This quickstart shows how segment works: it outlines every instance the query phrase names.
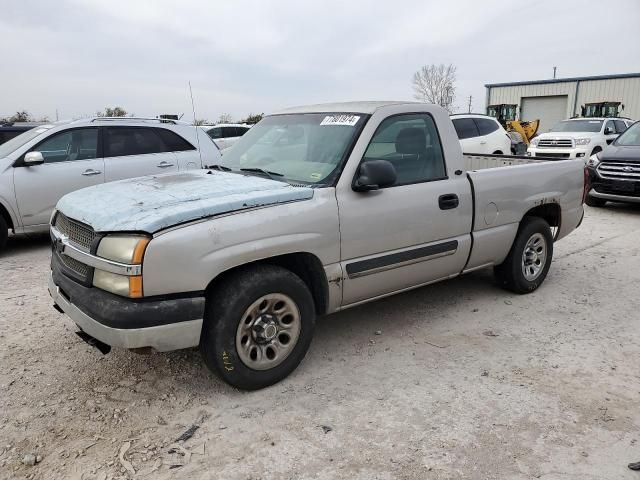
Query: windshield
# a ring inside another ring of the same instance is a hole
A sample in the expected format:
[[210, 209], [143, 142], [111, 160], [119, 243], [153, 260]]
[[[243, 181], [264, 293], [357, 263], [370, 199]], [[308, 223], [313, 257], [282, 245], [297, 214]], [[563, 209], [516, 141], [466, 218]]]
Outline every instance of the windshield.
[[227, 150], [220, 161], [221, 165], [234, 171], [249, 169], [255, 173], [290, 182], [314, 185], [324, 185], [331, 184], [339, 173], [349, 149], [365, 121], [365, 115], [346, 113], [320, 114], [291, 114], [266, 117], [244, 134], [233, 147]]
[[640, 122], [637, 122], [632, 125], [614, 141], [615, 145], [624, 146], [640, 146]]
[[53, 127], [53, 125], [43, 125], [30, 129], [6, 142], [0, 145], [0, 158], [6, 157], [31, 140]]
[[600, 132], [603, 122], [602, 120], [571, 120], [569, 121], [562, 121], [556, 124], [550, 131], [553, 132]]

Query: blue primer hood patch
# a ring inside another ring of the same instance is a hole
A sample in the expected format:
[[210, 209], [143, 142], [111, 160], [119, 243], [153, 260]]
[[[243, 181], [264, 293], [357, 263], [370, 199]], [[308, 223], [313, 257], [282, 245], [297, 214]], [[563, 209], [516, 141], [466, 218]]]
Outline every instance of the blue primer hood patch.
[[113, 182], [85, 188], [66, 195], [57, 203], [57, 209], [69, 217], [89, 225], [98, 232], [136, 231], [152, 233], [185, 222], [246, 209], [308, 199], [313, 198], [313, 189], [308, 187], [296, 187], [283, 182], [247, 175], [215, 171], [194, 170], [179, 173], [150, 176]]

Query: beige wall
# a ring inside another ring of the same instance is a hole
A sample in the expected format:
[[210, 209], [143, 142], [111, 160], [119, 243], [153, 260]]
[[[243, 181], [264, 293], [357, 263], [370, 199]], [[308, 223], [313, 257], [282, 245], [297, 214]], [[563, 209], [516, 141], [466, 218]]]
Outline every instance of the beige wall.
[[[620, 101], [626, 106], [621, 115], [640, 121], [640, 77], [630, 78], [579, 81], [578, 98], [575, 114], [580, 114], [580, 107], [586, 103], [591, 103], [603, 101]], [[567, 95], [568, 99], [566, 117], [574, 116], [574, 105], [577, 81], [555, 83], [522, 85], [498, 87], [492, 87], [489, 93], [488, 104], [516, 104], [521, 107], [523, 97]]]

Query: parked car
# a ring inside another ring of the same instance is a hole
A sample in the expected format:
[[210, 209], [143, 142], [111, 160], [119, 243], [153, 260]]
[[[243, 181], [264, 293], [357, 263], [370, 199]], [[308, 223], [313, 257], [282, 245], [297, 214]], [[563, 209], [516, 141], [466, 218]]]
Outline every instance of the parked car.
[[[357, 102], [294, 108], [263, 118], [210, 170], [183, 172], [101, 185], [72, 193], [59, 200], [50, 231], [54, 242], [49, 290], [57, 308], [66, 313], [95, 344], [137, 349], [149, 347], [161, 351], [200, 346], [205, 363], [231, 384], [248, 390], [264, 387], [285, 378], [301, 362], [311, 342], [316, 315], [323, 315], [492, 265], [502, 286], [517, 293], [531, 293], [543, 283], [552, 262], [554, 243], [574, 230], [582, 221], [585, 180], [583, 161], [534, 162], [528, 159], [463, 156], [455, 129], [446, 111], [436, 105], [397, 102]], [[279, 138], [288, 130], [294, 143], [281, 147], [263, 139]], [[501, 166], [519, 160], [519, 166]]]
[[633, 121], [629, 119], [619, 118], [576, 118], [562, 121], [557, 124], [547, 133], [543, 133], [532, 139], [526, 154], [534, 156], [552, 157], [566, 159], [581, 158], [586, 161], [590, 157], [600, 152], [631, 125]]
[[10, 122], [6, 123], [0, 124], [0, 145], [17, 136], [35, 127], [44, 124], [41, 122]]
[[489, 116], [478, 114], [456, 114], [451, 116], [453, 124], [462, 147], [463, 153], [496, 154], [510, 154], [512, 150], [512, 140], [506, 131], [498, 121], [494, 118]]
[[203, 162], [217, 164], [220, 153], [209, 137], [193, 126], [169, 120], [100, 117], [38, 126], [0, 145], [0, 251], [5, 246], [9, 229], [15, 233], [25, 233], [48, 230], [50, 217], [56, 203], [65, 194], [78, 189], [107, 182], [163, 172], [176, 172], [188, 169], [202, 168]]
[[601, 152], [594, 155], [587, 161], [587, 166], [590, 177], [591, 189], [585, 202], [590, 206], [601, 207], [608, 201], [631, 203], [640, 203], [640, 122], [636, 122]]
[[213, 140], [219, 148], [220, 150], [224, 150], [235, 144], [239, 138], [243, 135], [251, 128], [250, 125], [240, 124], [219, 124], [217, 125], [204, 125], [202, 127]]

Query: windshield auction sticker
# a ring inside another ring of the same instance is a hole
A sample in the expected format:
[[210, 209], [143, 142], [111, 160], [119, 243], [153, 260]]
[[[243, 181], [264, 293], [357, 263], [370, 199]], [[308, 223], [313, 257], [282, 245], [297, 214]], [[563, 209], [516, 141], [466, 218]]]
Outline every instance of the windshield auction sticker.
[[320, 124], [324, 126], [326, 125], [339, 126], [355, 126], [359, 120], [360, 116], [344, 114], [339, 115], [330, 115], [325, 117]]

